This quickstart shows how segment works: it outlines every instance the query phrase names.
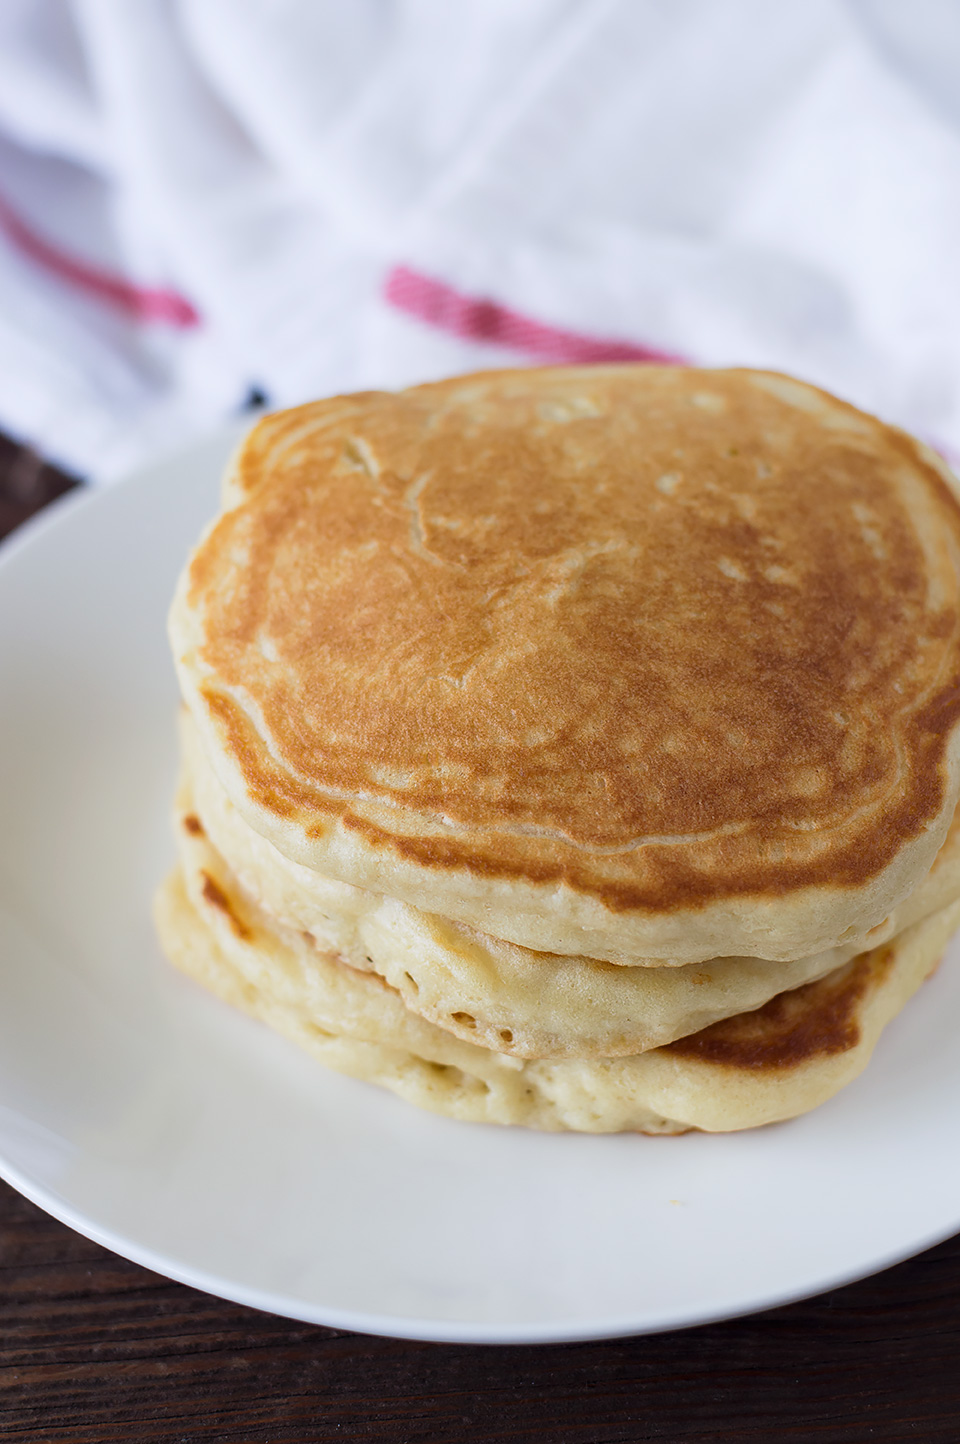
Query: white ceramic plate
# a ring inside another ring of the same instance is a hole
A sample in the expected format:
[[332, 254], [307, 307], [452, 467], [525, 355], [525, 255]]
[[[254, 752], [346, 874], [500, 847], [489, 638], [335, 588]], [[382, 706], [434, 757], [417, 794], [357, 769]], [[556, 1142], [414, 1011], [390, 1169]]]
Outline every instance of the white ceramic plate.
[[339, 1077], [173, 973], [159, 953], [150, 922], [150, 893], [172, 858], [168, 816], [173, 781], [175, 688], [164, 635], [166, 605], [187, 548], [216, 506], [217, 481], [232, 435], [153, 468], [106, 492], [66, 500], [0, 550], [0, 1173], [44, 1209], [119, 1253], [211, 1293], [295, 1318], [363, 1331], [438, 1340], [517, 1342], [581, 1339], [664, 1329], [732, 1316], [820, 1291], [894, 1263], [960, 1229], [960, 949], [887, 1032], [866, 1075], [829, 1104], [802, 1120], [742, 1135], [666, 1138], [545, 1135], [435, 1119], [370, 1086]]

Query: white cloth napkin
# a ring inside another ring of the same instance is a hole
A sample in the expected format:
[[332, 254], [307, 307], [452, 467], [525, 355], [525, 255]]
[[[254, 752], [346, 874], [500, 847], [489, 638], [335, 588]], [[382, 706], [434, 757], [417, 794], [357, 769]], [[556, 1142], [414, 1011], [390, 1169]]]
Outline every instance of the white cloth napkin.
[[948, 0], [562, 0], [28, 0], [5, 0], [0, 10], [0, 426], [93, 480], [107, 479], [216, 425], [256, 389], [277, 406], [336, 391], [408, 383], [481, 366], [660, 355], [708, 365], [747, 364], [790, 370], [914, 430], [954, 457], [960, 452], [960, 9]]

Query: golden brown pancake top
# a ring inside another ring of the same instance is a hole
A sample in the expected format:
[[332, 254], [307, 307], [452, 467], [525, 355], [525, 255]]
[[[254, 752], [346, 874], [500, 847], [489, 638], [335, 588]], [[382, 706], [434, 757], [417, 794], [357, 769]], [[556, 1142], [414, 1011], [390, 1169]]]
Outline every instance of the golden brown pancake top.
[[204, 700], [257, 802], [320, 833], [335, 820], [422, 866], [569, 885], [618, 909], [667, 909], [745, 892], [777, 896], [808, 884], [859, 887], [947, 808], [945, 750], [960, 713], [960, 508], [935, 461], [905, 435], [808, 386], [767, 373], [625, 366], [488, 373], [393, 394], [371, 393], [308, 405], [264, 419], [241, 450], [226, 511], [197, 550], [189, 572], [188, 603], [203, 633], [196, 660]]

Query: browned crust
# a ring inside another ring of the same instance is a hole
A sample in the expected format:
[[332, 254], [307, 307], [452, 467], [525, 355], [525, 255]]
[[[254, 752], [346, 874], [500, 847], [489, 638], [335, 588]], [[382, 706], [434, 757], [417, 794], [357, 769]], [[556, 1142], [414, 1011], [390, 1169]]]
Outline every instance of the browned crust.
[[200, 692], [242, 774], [250, 800], [281, 818], [310, 818], [304, 829], [309, 838], [319, 839], [336, 823], [359, 835], [385, 855], [415, 863], [438, 873], [465, 870], [479, 878], [521, 880], [543, 885], [559, 884], [600, 899], [613, 913], [701, 906], [719, 899], [742, 896], [775, 898], [787, 891], [813, 885], [852, 889], [864, 884], [895, 859], [905, 840], [915, 836], [943, 804], [943, 737], [920, 739], [919, 756], [928, 763], [909, 795], [887, 814], [870, 838], [858, 837], [843, 849], [793, 861], [764, 857], [764, 842], [775, 841], [783, 851], [783, 839], [774, 832], [757, 829], [757, 851], [740, 872], [705, 870], [707, 848], [697, 857], [693, 850], [651, 846], [644, 848], [644, 873], [638, 878], [633, 859], [605, 860], [607, 876], [598, 878], [596, 860], [568, 848], [541, 846], [539, 858], [510, 836], [463, 839], [433, 835], [411, 836], [388, 830], [301, 784], [272, 765], [253, 735], [247, 718], [231, 699], [208, 688]]
[[[946, 808], [945, 752], [960, 715], [960, 598], [953, 556], [960, 547], [960, 507], [941, 475], [907, 436], [809, 387], [801, 390], [828, 408], [827, 423], [756, 387], [750, 373], [603, 368], [465, 378], [392, 396], [376, 393], [301, 408], [261, 424], [239, 460], [238, 485], [250, 498], [224, 516], [191, 562], [189, 604], [206, 613], [203, 661], [217, 679], [201, 693], [253, 801], [316, 838], [337, 822], [382, 852], [429, 869], [569, 886], [619, 910], [671, 910], [744, 894], [773, 897], [811, 885], [857, 890], [878, 874]], [[247, 689], [266, 717], [272, 746], [290, 766], [276, 766], [222, 686]], [[582, 403], [599, 414], [547, 425], [542, 413]], [[682, 844], [630, 846], [633, 837], [689, 837]], [[698, 386], [722, 411], [697, 408]], [[935, 605], [927, 594], [932, 570], [942, 588]], [[279, 661], [264, 663], [265, 635]], [[363, 793], [371, 806], [336, 800]]]
[[856, 958], [840, 970], [817, 981], [778, 995], [758, 1010], [725, 1019], [697, 1033], [665, 1045], [663, 1051], [713, 1064], [752, 1071], [796, 1069], [816, 1058], [835, 1055], [855, 1048], [862, 1038], [859, 1017], [865, 996], [884, 980], [893, 963], [894, 949], [888, 944]]
[[202, 895], [205, 901], [224, 915], [236, 936], [242, 940], [247, 940], [251, 937], [250, 929], [236, 913], [228, 896], [212, 876], [207, 871], [202, 871]]

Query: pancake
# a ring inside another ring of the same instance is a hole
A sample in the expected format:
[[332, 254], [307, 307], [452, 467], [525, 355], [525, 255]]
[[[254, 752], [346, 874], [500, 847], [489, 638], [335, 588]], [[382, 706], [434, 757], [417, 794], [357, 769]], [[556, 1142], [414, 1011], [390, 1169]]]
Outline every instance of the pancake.
[[[849, 960], [859, 950], [850, 944], [786, 964], [751, 958], [727, 958], [673, 968], [624, 967], [592, 959], [535, 952], [387, 897], [332, 880], [287, 859], [253, 831], [235, 809], [204, 758], [194, 725], [186, 714], [181, 718], [184, 770], [178, 801], [178, 827], [193, 835], [203, 831], [245, 893], [272, 919], [290, 930], [309, 933], [321, 951], [331, 951], [359, 970], [376, 972], [399, 993], [408, 1009], [469, 1042], [519, 1057], [577, 1058], [627, 1056], [666, 1044], [731, 1015], [757, 1008], [779, 993], [817, 979]], [[960, 897], [960, 819], [956, 815], [931, 872], [876, 931], [870, 942], [880, 943]]]
[[282, 929], [243, 896], [202, 831], [181, 830], [181, 864], [157, 896], [156, 920], [165, 951], [182, 970], [227, 1001], [262, 1019], [338, 1071], [381, 1084], [417, 1105], [460, 1119], [558, 1130], [674, 1133], [689, 1130], [730, 1131], [790, 1118], [819, 1105], [856, 1077], [866, 1064], [883, 1029], [935, 967], [945, 943], [960, 921], [960, 903], [954, 903], [811, 985], [780, 995], [760, 1010], [732, 1018], [674, 1044], [629, 1058], [576, 1061], [524, 1061], [466, 1043], [408, 1011], [399, 995], [375, 974], [360, 972], [316, 948], [300, 934]]
[[623, 366], [489, 373], [394, 393], [343, 397], [264, 418], [241, 447], [225, 488], [225, 511], [202, 538], [179, 587], [170, 626], [181, 686], [219, 780], [248, 824], [293, 863], [536, 951], [629, 965], [743, 956], [790, 962], [840, 946], [860, 946], [927, 873], [944, 839], [960, 791], [960, 511], [946, 467], [916, 441], [814, 388], [769, 373]]

